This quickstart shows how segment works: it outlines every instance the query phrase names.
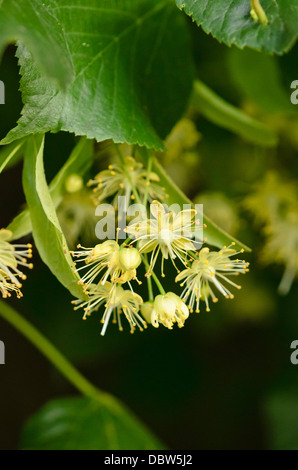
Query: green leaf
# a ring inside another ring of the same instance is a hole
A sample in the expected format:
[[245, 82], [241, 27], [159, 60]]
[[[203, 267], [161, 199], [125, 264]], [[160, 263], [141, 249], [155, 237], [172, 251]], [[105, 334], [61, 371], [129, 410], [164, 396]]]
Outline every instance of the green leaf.
[[21, 40], [28, 48], [35, 58], [39, 67], [45, 72], [48, 77], [55, 79], [63, 89], [71, 82], [74, 77], [71, 59], [65, 52], [67, 46], [62, 26], [52, 14], [46, 3], [39, 0], [4, 0], [0, 5], [0, 58], [6, 45], [17, 40]]
[[76, 77], [66, 92], [61, 91], [40, 72], [27, 48], [20, 46], [17, 53], [21, 69], [21, 88], [24, 105], [23, 111], [17, 127], [11, 131], [2, 142], [7, 143], [31, 133], [63, 130], [72, 132], [102, 141], [110, 138], [117, 142], [124, 142], [143, 145], [159, 149], [163, 148], [162, 140], [185, 110], [192, 86], [193, 68], [187, 27], [184, 17], [179, 13], [172, 0], [133, 0], [129, 1], [117, 0], [61, 0], [57, 3], [53, 0], [44, 0], [47, 10], [63, 29], [65, 40], [64, 54], [73, 64]]
[[195, 107], [208, 119], [214, 123], [239, 135], [249, 141], [264, 147], [272, 147], [277, 145], [278, 141], [277, 135], [262, 123], [252, 118], [237, 108], [226, 102], [204, 84], [198, 80], [196, 80], [194, 86], [194, 90], [191, 103]]
[[293, 390], [280, 390], [267, 399], [266, 406], [266, 412], [268, 420], [268, 429], [270, 444], [270, 449], [275, 450], [298, 450], [298, 442], [297, 438], [298, 432], [298, 414], [297, 389]]
[[75, 297], [84, 298], [82, 287], [78, 283], [79, 278], [73, 270], [73, 262], [65, 239], [59, 224], [52, 199], [47, 184], [44, 172], [43, 161], [44, 135], [32, 136], [28, 141], [24, 163], [23, 182], [24, 190], [30, 213], [34, 240], [37, 248], [42, 259], [56, 277]]
[[[204, 229], [204, 238], [206, 238], [206, 242], [208, 245], [215, 246], [220, 248], [233, 242], [236, 242], [235, 249], [244, 249], [248, 251], [252, 250], [244, 244], [233, 237], [219, 227], [206, 216], [204, 214], [203, 218], [203, 222], [208, 226]], [[160, 179], [160, 184], [165, 187], [166, 191], [169, 196], [167, 200], [167, 204], [179, 204], [182, 208], [183, 204], [185, 204], [194, 206], [193, 202], [185, 195], [171, 179], [156, 159], [154, 159], [153, 166], [154, 171], [157, 173]]]
[[2, 148], [0, 148], [0, 175], [5, 168], [9, 168], [17, 163], [22, 158], [23, 154], [23, 148], [25, 141], [25, 139], [21, 139], [20, 141], [16, 141], [11, 144], [6, 146]]
[[[50, 194], [55, 207], [56, 209], [61, 202], [66, 189], [64, 187], [66, 179], [73, 173], [83, 176], [87, 172], [91, 165], [93, 160], [93, 145], [92, 141], [82, 137], [73, 150], [70, 156], [58, 173], [49, 185]], [[29, 210], [26, 209], [16, 216], [7, 228], [13, 232], [13, 236], [12, 241], [23, 237], [31, 233], [32, 227]]]
[[123, 407], [109, 397], [105, 400], [99, 396], [98, 401], [86, 398], [73, 398], [56, 400], [47, 404], [39, 413], [29, 420], [24, 429], [21, 445], [22, 449], [47, 450], [156, 450], [164, 448], [152, 434], [146, 429]]
[[32, 226], [31, 222], [30, 213], [28, 209], [25, 209], [17, 215], [12, 221], [7, 228], [9, 230], [13, 233], [12, 240], [17, 240], [28, 235], [32, 232]]
[[257, 106], [262, 108], [269, 113], [275, 113], [280, 112], [290, 114], [298, 113], [296, 109], [290, 102], [290, 88], [287, 90], [283, 87], [280, 70], [278, 65], [278, 61], [276, 57], [265, 55], [248, 49], [243, 51], [234, 48], [229, 51], [228, 58], [228, 62], [232, 78], [239, 89], [244, 95], [255, 102]]
[[268, 19], [268, 24], [263, 24], [259, 21], [254, 21], [250, 15], [251, 5], [250, 0], [176, 0], [176, 4], [180, 9], [184, 9], [185, 13], [193, 18], [197, 23], [207, 33], [211, 33], [218, 41], [223, 42], [229, 46], [233, 44], [241, 48], [246, 46], [261, 51], [281, 54], [289, 50], [294, 44], [297, 38], [298, 32], [297, 26], [298, 20], [298, 5], [296, 0], [259, 0]]

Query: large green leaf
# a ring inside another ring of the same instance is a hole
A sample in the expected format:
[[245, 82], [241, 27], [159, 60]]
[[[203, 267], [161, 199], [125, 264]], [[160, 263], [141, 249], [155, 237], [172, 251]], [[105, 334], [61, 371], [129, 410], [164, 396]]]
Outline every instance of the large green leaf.
[[25, 105], [17, 127], [11, 131], [2, 142], [7, 143], [31, 133], [64, 130], [100, 140], [111, 138], [116, 142], [126, 142], [160, 149], [164, 147], [160, 138], [164, 138], [184, 111], [191, 91], [193, 69], [187, 28], [185, 21], [172, 0], [61, 0], [57, 2], [53, 0], [44, 0], [47, 10], [63, 30], [65, 40], [64, 49], [65, 58], [73, 63], [76, 77], [66, 92], [60, 90], [41, 73], [28, 49], [21, 45], [17, 53], [20, 65], [22, 98]]
[[42, 259], [52, 272], [58, 279], [75, 297], [84, 298], [82, 287], [78, 283], [79, 277], [73, 272], [73, 261], [69, 252], [66, 241], [60, 227], [44, 173], [43, 158], [44, 136], [38, 135], [29, 138], [25, 155], [25, 159], [23, 177], [23, 184], [26, 198], [29, 208], [34, 240], [37, 248]]
[[[82, 176], [87, 172], [91, 165], [93, 160], [93, 141], [84, 138], [81, 138], [80, 140], [71, 153], [71, 154], [65, 163], [50, 184], [49, 187], [50, 194], [55, 208], [57, 208], [61, 201], [65, 192], [65, 182], [68, 176], [74, 173]], [[13, 232], [12, 240], [16, 240], [29, 234], [32, 230], [32, 226], [30, 217], [30, 213], [28, 209], [24, 209], [21, 213], [16, 216], [7, 228]], [[0, 163], [1, 161], [1, 153], [0, 155]]]
[[22, 449], [45, 450], [154, 450], [163, 449], [162, 444], [119, 404], [110, 398], [105, 400], [99, 396], [98, 400], [91, 400], [87, 398], [77, 398], [56, 400], [46, 405], [38, 414], [31, 418], [25, 427], [21, 445]]
[[74, 77], [73, 67], [71, 57], [65, 54], [65, 50], [67, 46], [62, 26], [51, 13], [46, 3], [39, 0], [4, 0], [0, 5], [0, 59], [5, 45], [20, 39], [34, 55], [38, 64], [49, 77], [54, 78], [63, 89], [71, 82]]
[[261, 21], [254, 21], [250, 15], [251, 5], [250, 0], [176, 0], [178, 7], [182, 9], [196, 21], [198, 25], [201, 25], [204, 31], [213, 35], [216, 39], [229, 45], [234, 44], [241, 48], [247, 46], [261, 51], [270, 52], [281, 54], [287, 51], [296, 41], [298, 34], [297, 24], [298, 22], [298, 5], [296, 0], [259, 0], [267, 17], [268, 23], [263, 25]]

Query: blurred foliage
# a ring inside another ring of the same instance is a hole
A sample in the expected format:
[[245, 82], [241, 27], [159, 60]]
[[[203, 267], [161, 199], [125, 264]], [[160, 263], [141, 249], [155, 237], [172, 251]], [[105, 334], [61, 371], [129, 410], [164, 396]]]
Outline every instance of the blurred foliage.
[[66, 194], [58, 208], [57, 213], [60, 224], [70, 249], [74, 249], [79, 241], [84, 240], [83, 244], [87, 246], [92, 246], [96, 244], [96, 237], [94, 232], [94, 228], [97, 221], [95, 214], [95, 207], [90, 195], [90, 191], [86, 191], [84, 188], [79, 190]]
[[293, 392], [284, 390], [269, 397], [266, 406], [268, 421], [269, 434], [271, 435], [271, 450], [277, 449], [280, 450], [298, 450], [298, 413], [297, 394], [297, 390]]
[[194, 200], [195, 203], [202, 204], [205, 212], [212, 220], [226, 231], [232, 235], [236, 235], [239, 229], [239, 224], [240, 224], [238, 212], [235, 202], [228, 198], [222, 193], [207, 191], [199, 194]]
[[[151, 450], [163, 449], [163, 446], [128, 413], [114, 404], [99, 398], [98, 401], [85, 398], [75, 398], [70, 399], [57, 400], [48, 404], [35, 416], [27, 423], [22, 436], [22, 449], [57, 450]], [[74, 421], [78, 424], [74, 427]]]

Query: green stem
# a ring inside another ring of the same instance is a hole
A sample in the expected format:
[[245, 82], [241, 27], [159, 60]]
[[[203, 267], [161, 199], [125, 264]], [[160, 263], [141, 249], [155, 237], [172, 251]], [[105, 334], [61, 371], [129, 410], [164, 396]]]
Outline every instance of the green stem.
[[215, 124], [239, 135], [248, 141], [263, 147], [275, 147], [278, 143], [278, 137], [271, 129], [261, 122], [251, 117], [236, 107], [227, 102], [219, 96], [212, 90], [199, 80], [195, 80], [193, 92], [191, 99], [191, 105], [196, 109], [208, 120]]
[[[153, 270], [151, 274], [153, 279], [159, 290], [162, 295], [165, 295], [166, 293], [161, 283], [154, 272], [153, 273]], [[142, 255], [142, 258], [147, 270], [148, 271], [150, 267], [149, 263], [145, 257], [146, 256]]]
[[147, 172], [146, 183], [146, 187], [144, 196], [143, 201], [143, 205], [146, 207], [148, 199], [149, 188], [151, 172], [152, 170], [153, 160], [153, 156], [151, 153], [148, 157], [147, 164]]
[[268, 20], [266, 14], [261, 5], [259, 0], [251, 0], [251, 10], [250, 14], [254, 21], [260, 21], [261, 23], [266, 25], [268, 22]]
[[[150, 276], [148, 277], [147, 275], [147, 279], [148, 293], [149, 301], [153, 301], [154, 299], [153, 289], [152, 284], [152, 280]], [[149, 266], [147, 255], [146, 253], [144, 256]]]
[[100, 390], [93, 385], [73, 367], [71, 363], [31, 324], [20, 315], [10, 306], [3, 301], [0, 300], [0, 316], [14, 327], [30, 341], [69, 381], [74, 387], [84, 395], [91, 399], [99, 401], [103, 405], [105, 406], [115, 414], [116, 412], [120, 417], [124, 412], [129, 413], [138, 423], [138, 418], [134, 416], [132, 412], [119, 400], [111, 395]]
[[72, 384], [83, 394], [91, 398], [97, 399], [100, 397], [106, 397], [105, 393], [100, 391], [94, 386], [74, 368], [70, 362], [50, 343], [48, 339], [43, 336], [37, 329], [26, 320], [10, 306], [3, 301], [0, 300], [0, 316], [12, 325], [30, 341]]
[[118, 145], [116, 144], [115, 143], [116, 150], [119, 158], [122, 164], [124, 170], [131, 186], [132, 190], [133, 193], [136, 200], [139, 204], [142, 204], [142, 202], [138, 193], [131, 179], [130, 173], [127, 170], [124, 158], [122, 154], [119, 149]]

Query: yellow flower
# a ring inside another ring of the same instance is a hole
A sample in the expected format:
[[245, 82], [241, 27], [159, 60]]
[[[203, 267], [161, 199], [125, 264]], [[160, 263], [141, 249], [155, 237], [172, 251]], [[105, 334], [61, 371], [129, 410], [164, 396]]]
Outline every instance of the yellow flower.
[[72, 256], [78, 258], [78, 262], [83, 262], [86, 264], [76, 269], [77, 274], [82, 270], [88, 269], [87, 271], [80, 279], [79, 283], [83, 285], [85, 292], [91, 284], [105, 271], [105, 276], [101, 278], [101, 283], [104, 284], [110, 274], [112, 275], [119, 270], [119, 246], [117, 242], [113, 240], [108, 240], [92, 248], [88, 248], [82, 247], [79, 243], [78, 248], [82, 248], [82, 251], [71, 252]]
[[194, 199], [194, 203], [202, 204], [204, 209], [204, 213], [209, 217], [220, 227], [230, 234], [235, 235], [240, 225], [239, 217], [238, 217], [236, 205], [233, 201], [226, 197], [223, 193], [210, 191], [206, 191], [206, 192], [198, 194]]
[[76, 305], [73, 309], [84, 308], [85, 312], [83, 318], [86, 319], [93, 311], [97, 311], [100, 306], [104, 304], [105, 308], [101, 321], [103, 324], [101, 335], [105, 334], [110, 319], [113, 314], [113, 323], [118, 323], [119, 330], [123, 331], [121, 319], [123, 315], [130, 324], [130, 331], [132, 334], [137, 326], [141, 332], [142, 330], [147, 327], [146, 323], [139, 314], [140, 306], [143, 302], [142, 298], [138, 295], [122, 288], [121, 286], [107, 282], [103, 285], [91, 285], [88, 290], [89, 298], [87, 301], [76, 300], [71, 303]]
[[187, 307], [183, 301], [175, 294], [171, 292], [164, 295], [159, 295], [155, 298], [154, 302], [147, 302], [141, 306], [141, 311], [145, 319], [150, 323], [156, 328], [159, 327], [159, 323], [163, 324], [163, 325], [169, 329], [173, 328], [174, 323], [178, 323], [177, 324], [179, 328], [183, 327], [185, 320], [189, 317], [189, 312]]
[[22, 286], [20, 279], [25, 281], [26, 276], [20, 269], [20, 265], [32, 269], [34, 264], [28, 263], [27, 258], [32, 258], [32, 244], [13, 244], [9, 242], [13, 235], [11, 231], [2, 228], [0, 231], [0, 291], [3, 297], [4, 298], [11, 297], [11, 292], [15, 291], [17, 296], [19, 299], [22, 295], [20, 290]]
[[178, 270], [173, 260], [177, 257], [184, 265], [187, 251], [195, 251], [196, 248], [193, 241], [196, 211], [192, 209], [180, 211], [177, 215], [172, 212], [166, 213], [162, 204], [157, 201], [153, 201], [150, 206], [152, 218], [144, 220], [135, 224], [127, 226], [126, 232], [133, 236], [138, 243], [140, 253], [145, 253], [152, 252], [150, 263], [150, 267], [146, 275], [150, 275], [153, 270], [160, 252], [162, 256], [162, 267], [161, 265], [162, 276], [164, 276], [163, 270], [164, 260], [170, 258], [177, 270]]
[[[83, 248], [82, 251], [71, 252], [73, 256], [79, 258], [77, 262], [84, 262], [85, 265], [75, 269], [76, 272], [80, 274], [80, 270], [87, 270], [78, 283], [84, 286], [84, 291], [86, 292], [90, 285], [96, 282], [100, 282], [103, 286], [110, 275], [111, 283], [123, 283], [128, 282], [132, 279], [136, 279], [136, 268], [140, 263], [140, 256], [137, 250], [133, 248], [121, 248], [117, 242], [113, 240], [107, 240], [104, 242], [97, 245], [93, 248], [85, 248], [78, 244], [78, 248]], [[125, 250], [132, 251], [130, 262], [129, 257]]]
[[230, 276], [248, 272], [248, 264], [244, 260], [234, 259], [230, 258], [244, 251], [237, 252], [230, 247], [236, 244], [234, 242], [229, 247], [225, 247], [220, 251], [214, 251], [210, 252], [209, 248], [201, 248], [198, 259], [194, 261], [190, 267], [180, 273], [176, 278], [176, 282], [183, 281], [180, 285], [185, 287], [181, 295], [183, 301], [188, 300], [191, 313], [196, 305], [196, 312], [199, 312], [200, 299], [206, 302], [206, 310], [210, 311], [208, 297], [211, 296], [213, 302], [219, 301], [212, 290], [213, 285], [223, 295], [227, 298], [235, 298], [228, 288], [227, 284], [240, 289], [241, 287], [229, 279]]
[[267, 264], [277, 262], [285, 265], [285, 270], [278, 289], [280, 294], [285, 295], [288, 293], [295, 278], [298, 272], [298, 208], [297, 203], [298, 193], [298, 189], [297, 181], [290, 179], [282, 179], [276, 172], [268, 172], [261, 184], [257, 185], [255, 192], [247, 197], [244, 202], [246, 208], [251, 211], [255, 218], [256, 222], [264, 224], [263, 231], [265, 238], [265, 242], [261, 254], [261, 260]]
[[194, 122], [187, 118], [183, 118], [177, 123], [166, 140], [165, 145], [167, 149], [165, 156], [166, 160], [166, 164], [174, 160], [181, 159], [182, 155], [184, 158], [184, 153], [193, 149], [197, 144], [200, 140], [201, 136], [197, 130]]
[[297, 189], [297, 182], [283, 179], [277, 173], [270, 171], [266, 175], [262, 181], [256, 184], [254, 191], [245, 198], [243, 205], [254, 217], [257, 224], [265, 224], [269, 226], [274, 224], [277, 218], [281, 218], [292, 207], [296, 204], [298, 194]]
[[88, 186], [95, 186], [94, 190], [94, 198], [96, 203], [99, 204], [105, 199], [111, 196], [114, 196], [114, 204], [117, 205], [117, 196], [126, 196], [127, 205], [129, 205], [131, 199], [133, 199], [131, 183], [132, 183], [142, 199], [142, 198], [146, 192], [149, 200], [156, 198], [163, 200], [165, 196], [164, 190], [159, 185], [159, 178], [157, 174], [153, 172], [150, 173], [149, 178], [147, 178], [147, 171], [140, 162], [137, 162], [131, 155], [124, 158], [125, 165], [117, 164], [110, 165], [108, 170], [101, 171], [94, 179], [89, 181]]
[[285, 265], [285, 270], [280, 283], [278, 290], [280, 294], [285, 295], [288, 293], [295, 278], [298, 272], [298, 212], [288, 212], [285, 220], [279, 220], [272, 226], [262, 251], [262, 261], [268, 264], [273, 262], [280, 263]]

